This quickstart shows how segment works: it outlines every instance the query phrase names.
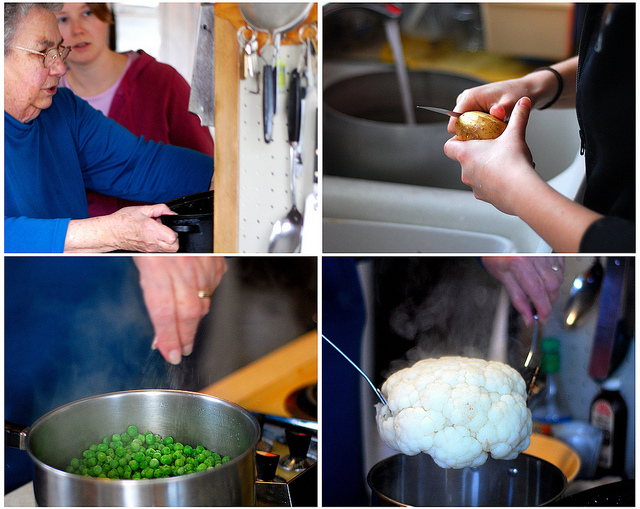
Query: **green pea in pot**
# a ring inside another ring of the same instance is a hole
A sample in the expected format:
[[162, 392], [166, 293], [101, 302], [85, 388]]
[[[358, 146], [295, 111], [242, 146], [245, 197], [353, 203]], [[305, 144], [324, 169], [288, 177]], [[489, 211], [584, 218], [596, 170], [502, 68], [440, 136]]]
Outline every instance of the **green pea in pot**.
[[[43, 416], [28, 429], [24, 429], [12, 445], [25, 449], [35, 464], [34, 488], [36, 501], [39, 506], [247, 506], [255, 504], [255, 448], [260, 436], [259, 424], [249, 412], [230, 402], [200, 393], [166, 390], [140, 390], [119, 392], [90, 397], [64, 405]], [[81, 455], [83, 451], [106, 436], [126, 430], [131, 423], [141, 430], [150, 430], [164, 437], [169, 436], [184, 444], [200, 445], [232, 459], [212, 469], [178, 476], [140, 480], [106, 479], [84, 476], [64, 471], [72, 459]]]

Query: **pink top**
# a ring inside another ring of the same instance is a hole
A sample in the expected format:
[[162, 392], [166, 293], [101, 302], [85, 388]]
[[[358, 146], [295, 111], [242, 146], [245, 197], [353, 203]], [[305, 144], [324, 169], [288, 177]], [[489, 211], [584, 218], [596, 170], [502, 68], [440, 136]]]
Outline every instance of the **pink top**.
[[[185, 79], [171, 66], [159, 62], [141, 50], [135, 52], [128, 52], [129, 60], [125, 71], [118, 82], [98, 97], [86, 98], [90, 104], [137, 136], [143, 136], [148, 140], [189, 148], [212, 156], [214, 151], [214, 143], [208, 128], [201, 125], [198, 117], [188, 111], [190, 88]], [[87, 189], [87, 197], [90, 217], [109, 214], [125, 206], [141, 204], [99, 194]], [[65, 81], [61, 86], [68, 86]], [[104, 95], [104, 102], [99, 98]], [[97, 99], [101, 104], [94, 103]]]
[[[131, 51], [126, 53], [128, 57], [128, 60], [125, 68], [123, 72], [116, 82], [111, 87], [99, 94], [94, 96], [88, 97], [77, 95], [88, 102], [93, 108], [99, 110], [106, 116], [108, 116], [113, 98], [123, 78], [131, 65], [133, 60], [140, 56], [136, 53]], [[59, 86], [69, 88], [71, 88], [65, 74], [60, 81]]]

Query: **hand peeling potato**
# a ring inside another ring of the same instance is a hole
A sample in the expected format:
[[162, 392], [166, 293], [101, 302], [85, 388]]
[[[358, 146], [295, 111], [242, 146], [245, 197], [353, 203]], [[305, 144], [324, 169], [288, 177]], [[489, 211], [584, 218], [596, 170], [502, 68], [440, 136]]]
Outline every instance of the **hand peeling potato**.
[[455, 126], [456, 135], [461, 141], [474, 140], [479, 140], [494, 139], [501, 135], [508, 124], [487, 113], [474, 111], [464, 113], [458, 117]]

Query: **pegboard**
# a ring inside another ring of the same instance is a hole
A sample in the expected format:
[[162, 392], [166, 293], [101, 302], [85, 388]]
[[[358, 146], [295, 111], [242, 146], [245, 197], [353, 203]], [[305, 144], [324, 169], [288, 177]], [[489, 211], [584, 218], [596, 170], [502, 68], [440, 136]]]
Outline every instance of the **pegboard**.
[[[259, 76], [240, 80], [239, 103], [239, 141], [238, 222], [238, 253], [264, 253], [268, 251], [269, 239], [274, 223], [285, 216], [291, 208], [289, 148], [287, 126], [287, 93], [291, 72], [297, 67], [302, 45], [280, 45], [279, 59], [284, 68], [279, 72], [276, 111], [273, 123], [273, 140], [269, 143], [264, 142], [262, 103], [262, 68], [265, 62], [259, 58]], [[315, 151], [317, 94], [315, 90], [310, 90], [303, 107], [303, 117], [300, 141], [303, 153], [303, 167], [296, 181], [296, 207], [304, 215], [305, 199], [313, 190], [314, 155]]]

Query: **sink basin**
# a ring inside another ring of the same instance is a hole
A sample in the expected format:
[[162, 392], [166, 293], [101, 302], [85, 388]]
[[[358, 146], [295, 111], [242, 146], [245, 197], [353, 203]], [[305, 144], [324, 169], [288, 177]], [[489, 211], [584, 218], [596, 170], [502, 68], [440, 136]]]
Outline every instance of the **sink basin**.
[[471, 192], [330, 176], [323, 176], [323, 249], [324, 253], [365, 252], [443, 252], [460, 253], [547, 252], [551, 250], [534, 231], [518, 218], [504, 214], [487, 203], [477, 200]]
[[338, 253], [352, 252], [363, 253], [430, 253], [492, 252], [505, 253], [514, 251], [513, 243], [506, 238], [495, 235], [472, 232], [467, 232], [427, 226], [407, 225], [385, 222], [342, 219], [324, 219], [323, 224], [324, 251]]
[[[379, 120], [326, 92], [350, 81], [357, 86], [359, 77], [384, 72], [385, 67], [377, 64], [333, 66], [325, 64], [325, 92], [323, 146], [323, 248], [325, 252], [468, 252], [482, 253], [501, 252], [550, 252], [551, 248], [519, 218], [501, 213], [491, 205], [475, 199], [471, 190], [460, 181], [460, 165], [444, 156], [443, 144], [451, 135], [446, 131], [447, 117], [434, 115], [413, 126]], [[532, 111], [527, 130], [527, 140], [539, 173], [551, 186], [570, 199], [576, 199], [584, 178], [584, 160], [579, 154], [579, 137], [575, 110]], [[438, 80], [431, 80], [439, 89], [448, 87], [447, 93], [454, 98], [451, 102], [428, 103], [434, 106], [453, 107], [456, 97], [464, 88], [460, 76], [439, 74]], [[415, 154], [419, 163], [406, 163]], [[402, 142], [412, 136], [412, 142], [403, 147]], [[362, 92], [363, 99], [368, 99], [371, 94]], [[355, 125], [357, 132], [348, 131]], [[443, 95], [436, 91], [434, 97]], [[351, 113], [367, 118], [354, 117]]]
[[[421, 109], [415, 109], [416, 125], [409, 125], [404, 122], [395, 70], [384, 70], [346, 78], [326, 87], [323, 93], [323, 175], [331, 175], [446, 188], [462, 189], [457, 162], [447, 158], [443, 151], [443, 145], [451, 136], [447, 130], [448, 117]], [[465, 89], [480, 85], [481, 81], [461, 76], [425, 71], [411, 71], [409, 76], [413, 104], [452, 107], [458, 94]]]

